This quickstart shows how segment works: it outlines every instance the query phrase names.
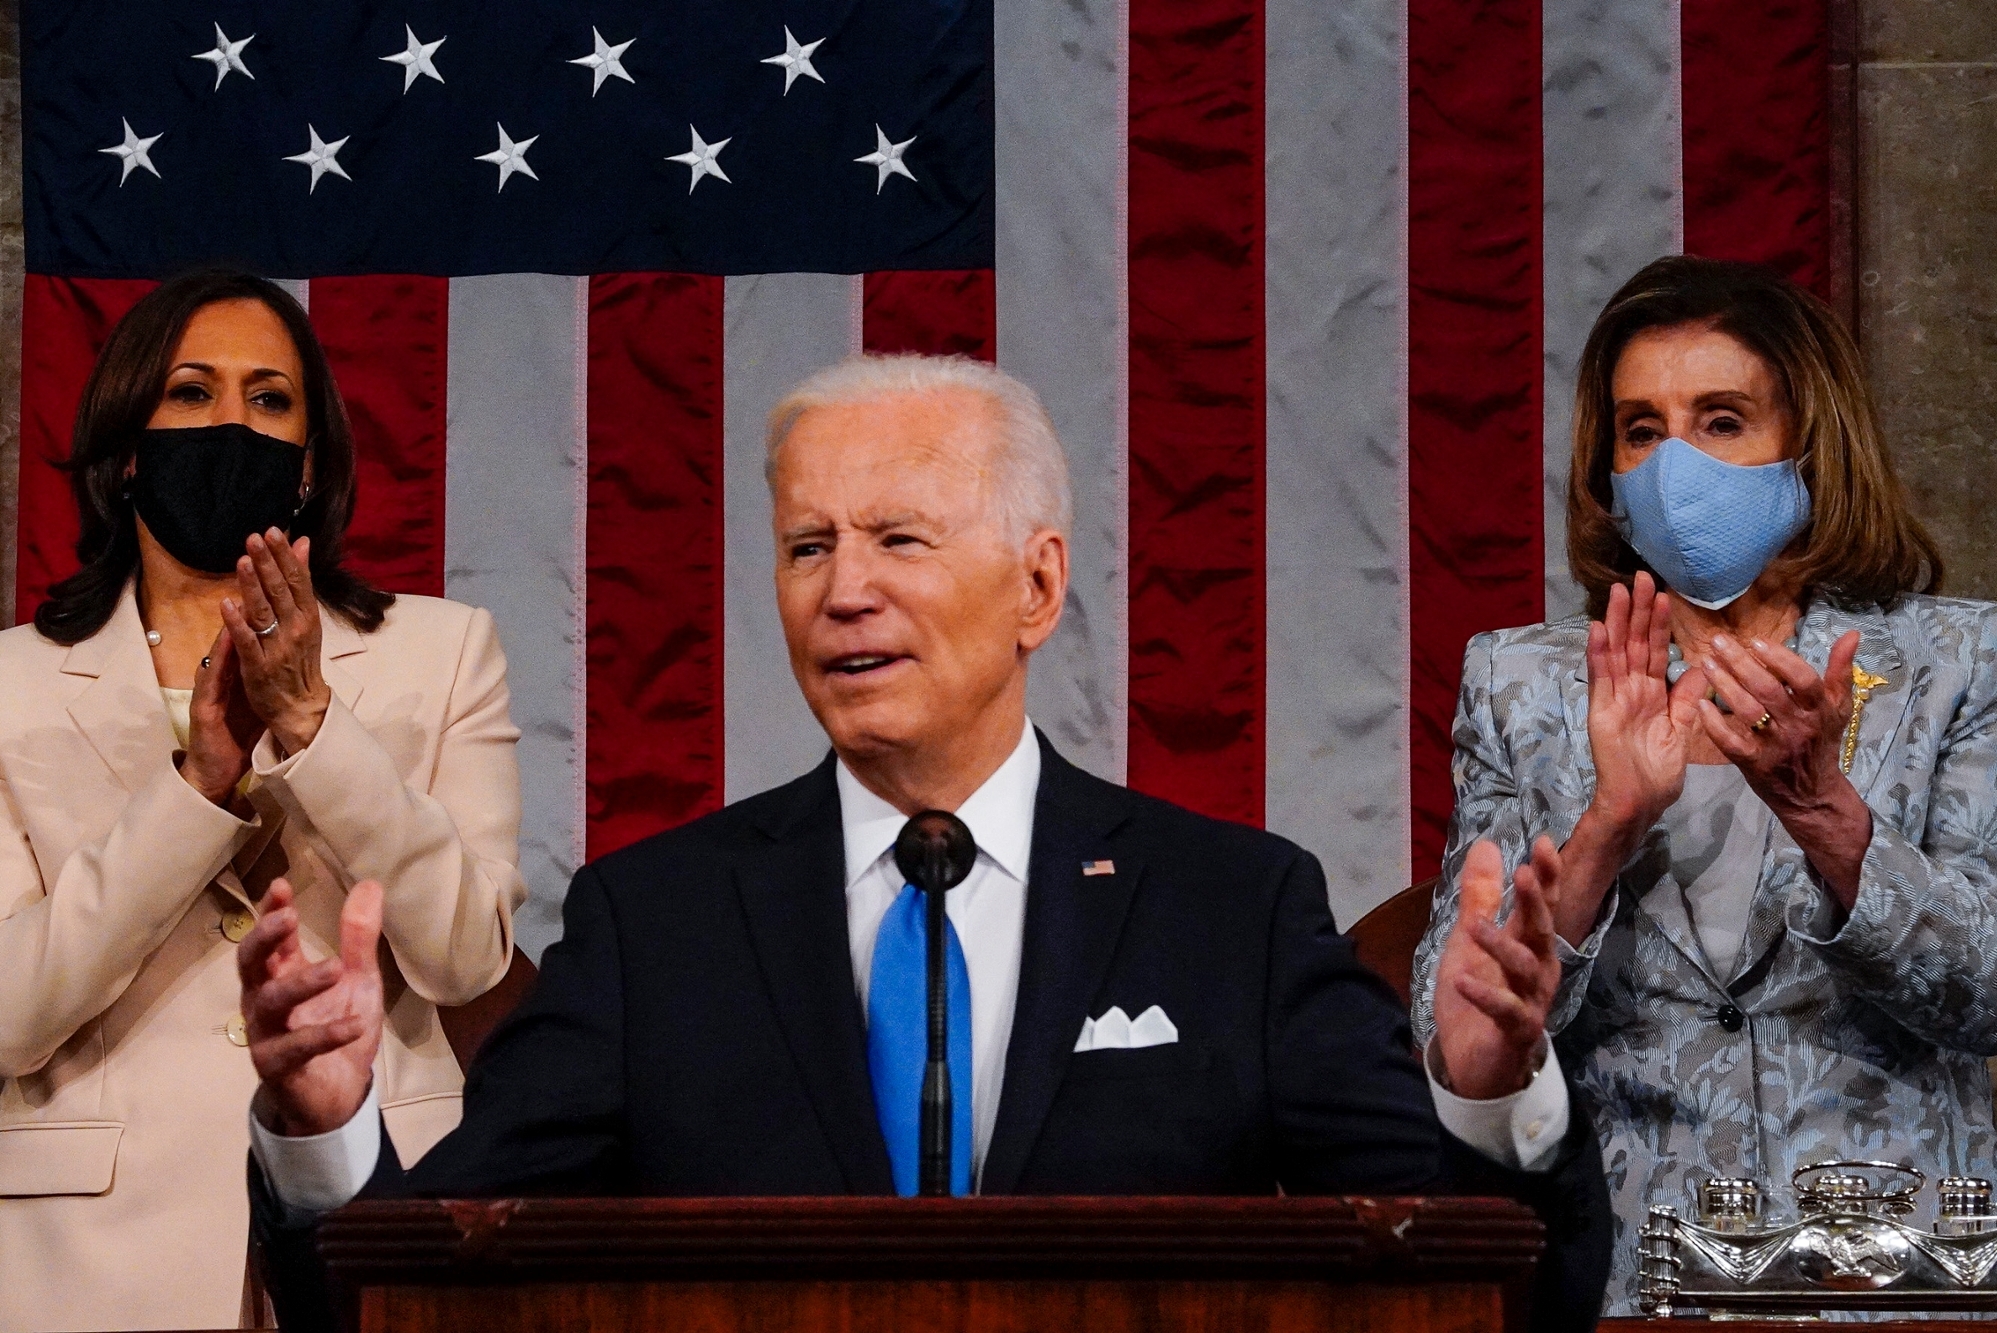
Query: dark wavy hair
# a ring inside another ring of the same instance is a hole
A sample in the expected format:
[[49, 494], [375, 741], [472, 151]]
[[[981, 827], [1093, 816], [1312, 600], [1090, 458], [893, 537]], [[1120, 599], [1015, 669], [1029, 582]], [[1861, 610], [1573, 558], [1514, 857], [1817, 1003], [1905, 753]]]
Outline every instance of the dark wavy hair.
[[1611, 514], [1615, 424], [1613, 377], [1624, 350], [1637, 334], [1651, 328], [1704, 323], [1733, 337], [1770, 366], [1794, 420], [1796, 461], [1812, 498], [1811, 522], [1771, 567], [1802, 594], [1821, 588], [1851, 602], [1890, 606], [1904, 593], [1939, 593], [1945, 571], [1941, 551], [1913, 512], [1882, 435], [1857, 349], [1839, 319], [1821, 300], [1775, 272], [1753, 264], [1683, 255], [1658, 258], [1635, 275], [1607, 302], [1586, 343], [1579, 367], [1567, 514], [1568, 557], [1573, 576], [1588, 593], [1589, 615], [1602, 616], [1610, 588], [1648, 567], [1622, 537]]
[[173, 276], [140, 300], [112, 330], [83, 390], [65, 463], [79, 517], [78, 572], [54, 585], [33, 619], [40, 634], [68, 646], [92, 637], [106, 624], [139, 566], [140, 554], [134, 515], [125, 480], [138, 437], [160, 403], [173, 353], [194, 313], [216, 302], [247, 299], [261, 302], [285, 324], [302, 362], [313, 478], [309, 497], [291, 525], [291, 536], [311, 538], [310, 569], [317, 601], [364, 633], [378, 629], [395, 595], [373, 588], [341, 565], [343, 540], [356, 500], [355, 450], [350, 424], [323, 350], [302, 307], [289, 293], [269, 280], [241, 271], [213, 267]]

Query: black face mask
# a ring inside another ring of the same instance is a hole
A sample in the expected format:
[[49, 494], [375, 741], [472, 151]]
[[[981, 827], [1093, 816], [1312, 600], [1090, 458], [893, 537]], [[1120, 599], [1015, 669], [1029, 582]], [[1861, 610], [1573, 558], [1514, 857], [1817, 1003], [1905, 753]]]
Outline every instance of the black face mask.
[[275, 527], [287, 530], [300, 508], [306, 449], [256, 432], [244, 424], [230, 423], [213, 426], [140, 431], [135, 451], [136, 471], [129, 482], [129, 494], [137, 512], [163, 548], [186, 567], [218, 574], [231, 572], [244, 554], [247, 536]]

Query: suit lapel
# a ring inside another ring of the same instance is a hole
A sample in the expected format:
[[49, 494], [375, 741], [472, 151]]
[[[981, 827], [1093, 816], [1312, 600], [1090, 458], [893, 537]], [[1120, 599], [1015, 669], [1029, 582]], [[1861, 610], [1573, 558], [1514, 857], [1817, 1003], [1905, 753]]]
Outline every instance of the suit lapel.
[[1041, 735], [1042, 773], [1036, 800], [1017, 1000], [996, 1122], [981, 1176], [980, 1193], [1003, 1194], [1014, 1190], [1054, 1098], [1093, 997], [1101, 986], [1143, 870], [1125, 851], [1116, 856], [1114, 874], [1083, 876], [1083, 864], [1106, 858], [1108, 835], [1128, 816], [1122, 790], [1090, 778], [1062, 759]]
[[768, 993], [821, 1126], [838, 1159], [849, 1189], [856, 1193], [893, 1193], [892, 1173], [874, 1105], [867, 1056], [865, 1029], [852, 970], [844, 887], [844, 844], [832, 758], [797, 785], [796, 801], [763, 827], [770, 841], [743, 860], [736, 873], [738, 891]]
[[162, 698], [132, 588], [129, 584], [108, 622], [95, 635], [73, 646], [65, 656], [62, 673], [94, 679], [67, 707], [71, 718], [127, 792], [136, 792], [153, 779], [175, 751], [176, 741]]
[[357, 713], [365, 685], [363, 678], [352, 668], [358, 664], [348, 661], [367, 652], [367, 639], [339, 616], [322, 609], [322, 671], [330, 689], [350, 713]]

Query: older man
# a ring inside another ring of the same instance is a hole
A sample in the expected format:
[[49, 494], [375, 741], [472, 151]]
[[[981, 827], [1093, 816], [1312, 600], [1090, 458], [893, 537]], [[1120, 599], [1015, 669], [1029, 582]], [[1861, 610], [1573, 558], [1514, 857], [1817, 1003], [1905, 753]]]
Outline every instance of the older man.
[[[379, 891], [363, 883], [350, 894], [341, 958], [307, 963], [282, 891], [240, 950], [251, 1051], [264, 1081], [252, 1115], [261, 1223], [279, 1254], [301, 1255], [299, 1228], [363, 1190], [461, 1196], [518, 1193], [811, 1194], [912, 1192], [923, 959], [917, 890], [903, 884], [890, 850], [905, 817], [925, 808], [956, 811], [979, 850], [971, 877], [947, 897], [959, 1118], [956, 1188], [991, 1193], [1225, 1193], [1418, 1191], [1466, 1185], [1529, 1197], [1553, 1223], [1557, 1247], [1543, 1296], [1590, 1325], [1605, 1271], [1606, 1204], [1596, 1152], [1542, 1034], [1558, 973], [1548, 901], [1558, 869], [1549, 846], [1519, 875], [1508, 921], [1494, 926], [1501, 870], [1489, 849], [1444, 969], [1427, 1077], [1409, 1052], [1405, 1015], [1335, 930], [1317, 862], [1277, 836], [1204, 818], [1090, 777], [1063, 760], [1025, 717], [1028, 660], [1057, 628], [1068, 584], [1066, 461], [1036, 396], [995, 369], [959, 359], [856, 359], [815, 376], [777, 406], [768, 436], [779, 606], [794, 673], [834, 752], [803, 778], [588, 865], [575, 877], [537, 988], [472, 1067], [462, 1126], [405, 1175], [380, 1130], [369, 1073], [380, 1030]], [[317, 1313], [291, 1295], [294, 1324]]]

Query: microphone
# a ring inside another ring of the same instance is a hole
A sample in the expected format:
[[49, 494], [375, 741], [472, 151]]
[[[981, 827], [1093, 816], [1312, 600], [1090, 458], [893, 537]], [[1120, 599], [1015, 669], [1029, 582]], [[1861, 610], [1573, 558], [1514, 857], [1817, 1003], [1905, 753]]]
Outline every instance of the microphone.
[[927, 1058], [921, 1096], [919, 1193], [924, 1196], [950, 1196], [951, 1183], [953, 1094], [948, 1063], [948, 1019], [945, 893], [967, 879], [976, 861], [976, 846], [969, 828], [952, 813], [930, 809], [910, 817], [897, 838], [894, 850], [896, 864], [906, 880], [924, 893], [926, 902]]

